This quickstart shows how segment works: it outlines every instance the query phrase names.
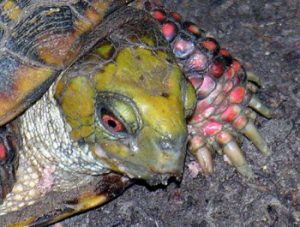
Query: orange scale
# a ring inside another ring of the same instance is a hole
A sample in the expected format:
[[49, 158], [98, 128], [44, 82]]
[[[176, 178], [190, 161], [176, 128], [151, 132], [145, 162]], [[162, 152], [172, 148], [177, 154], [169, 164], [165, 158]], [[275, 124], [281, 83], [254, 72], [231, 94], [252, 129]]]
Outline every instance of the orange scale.
[[203, 146], [206, 143], [202, 140], [204, 139], [200, 136], [197, 135], [193, 136], [192, 137], [190, 140], [190, 148], [193, 150], [195, 150]]
[[211, 107], [211, 104], [205, 99], [206, 100], [202, 100], [198, 102], [196, 108], [195, 113], [197, 113], [201, 114], [207, 109]]
[[231, 81], [227, 81], [224, 85], [223, 91], [225, 92], [223, 93], [226, 93], [231, 90], [233, 86], [233, 82]]
[[173, 42], [172, 47], [173, 48], [173, 52], [175, 55], [175, 57], [182, 59], [187, 57], [194, 51], [195, 47], [195, 46], [194, 42], [188, 39], [185, 39], [181, 37], [177, 37], [175, 41]]
[[210, 51], [216, 51], [218, 48], [218, 44], [216, 43], [217, 42], [211, 39], [206, 39], [202, 41], [201, 44], [204, 48]]
[[6, 158], [6, 149], [3, 143], [0, 143], [0, 160], [5, 160]]
[[212, 64], [212, 65], [209, 71], [214, 77], [218, 78], [222, 76], [225, 70], [225, 66], [224, 65], [221, 61], [217, 60]]
[[241, 65], [239, 61], [235, 59], [234, 59], [231, 65], [231, 66], [234, 70], [235, 72], [239, 72], [241, 69]]
[[238, 104], [242, 102], [245, 96], [245, 88], [240, 86], [236, 87], [230, 92], [229, 98], [231, 103], [235, 103]]
[[205, 69], [208, 61], [207, 56], [202, 53], [199, 51], [195, 51], [189, 58], [187, 61], [187, 65], [189, 69], [191, 69], [195, 70], [200, 71]]
[[181, 21], [182, 17], [179, 13], [175, 12], [170, 12], [171, 17], [175, 20], [179, 22]]
[[202, 129], [204, 136], [211, 136], [215, 135], [220, 132], [221, 132], [222, 128], [222, 124], [220, 122], [214, 121], [210, 121], [212, 122], [209, 122], [202, 127]]
[[216, 135], [216, 138], [217, 142], [223, 145], [228, 143], [229, 142], [233, 139], [231, 135], [227, 132], [222, 131], [220, 132]]
[[176, 36], [177, 32], [177, 28], [175, 24], [171, 22], [168, 22], [163, 24], [161, 30], [162, 28], [162, 32], [165, 38], [169, 41], [170, 41]]
[[166, 13], [164, 11], [160, 10], [153, 10], [155, 11], [151, 11], [153, 12], [151, 13], [153, 17], [154, 18], [158, 21], [162, 22], [163, 21], [166, 19]]
[[235, 128], [240, 130], [245, 127], [248, 121], [247, 117], [243, 115], [238, 116], [235, 120], [234, 119], [233, 125]]
[[237, 105], [231, 105], [233, 106], [229, 106], [226, 110], [221, 116], [221, 119], [224, 121], [228, 122], [232, 122], [239, 114], [241, 110], [241, 108]]
[[221, 48], [219, 52], [219, 54], [225, 57], [229, 57], [230, 55], [229, 51], [227, 49], [223, 48]]
[[224, 74], [226, 80], [229, 80], [233, 78], [235, 74], [235, 72], [233, 68], [234, 67], [231, 67], [227, 68], [227, 69]]
[[211, 106], [209, 107], [202, 112], [202, 116], [205, 118], [207, 118], [212, 115], [215, 111], [215, 107]]
[[196, 124], [203, 121], [204, 119], [204, 117], [200, 114], [202, 113], [199, 114], [195, 113], [192, 117], [189, 122], [189, 124]]
[[190, 23], [186, 25], [186, 30], [194, 35], [199, 36], [201, 35], [201, 31], [195, 24], [191, 23]]

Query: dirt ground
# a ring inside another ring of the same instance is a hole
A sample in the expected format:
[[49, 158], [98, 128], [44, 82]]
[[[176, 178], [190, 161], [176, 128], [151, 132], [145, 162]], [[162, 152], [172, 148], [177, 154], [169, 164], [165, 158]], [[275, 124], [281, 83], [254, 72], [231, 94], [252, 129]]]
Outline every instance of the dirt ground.
[[194, 21], [219, 40], [222, 45], [230, 50], [232, 54], [243, 61], [246, 69], [260, 75], [266, 87], [259, 95], [273, 109], [273, 117], [270, 121], [259, 116], [257, 121], [259, 129], [266, 139], [273, 153], [270, 157], [263, 157], [249, 141], [245, 140], [242, 147], [257, 176], [256, 180], [248, 181], [239, 176], [234, 168], [225, 163], [220, 155], [215, 158], [215, 173], [209, 177], [200, 175], [194, 180], [186, 168], [183, 180], [179, 186], [173, 183], [167, 187], [151, 191], [142, 185], [133, 186], [121, 196], [102, 207], [61, 222], [62, 226], [137, 226], [202, 226], [300, 226], [300, 108], [300, 0], [243, 0], [239, 1], [231, 0], [178, 0], [176, 1], [166, 1], [170, 8], [178, 11], [190, 20]]

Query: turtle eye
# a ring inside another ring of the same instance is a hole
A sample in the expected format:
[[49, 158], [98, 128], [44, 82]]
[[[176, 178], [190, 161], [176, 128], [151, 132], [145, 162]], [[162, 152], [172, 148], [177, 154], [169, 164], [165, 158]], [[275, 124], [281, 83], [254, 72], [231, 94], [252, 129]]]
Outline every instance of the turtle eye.
[[115, 133], [126, 132], [126, 129], [124, 125], [114, 114], [106, 112], [105, 112], [101, 114], [101, 122], [104, 127], [112, 133]]

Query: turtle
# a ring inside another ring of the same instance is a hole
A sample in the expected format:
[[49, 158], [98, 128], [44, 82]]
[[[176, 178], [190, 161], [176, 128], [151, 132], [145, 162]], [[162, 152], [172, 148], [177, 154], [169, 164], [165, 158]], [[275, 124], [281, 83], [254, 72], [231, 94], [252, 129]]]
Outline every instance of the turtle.
[[204, 174], [210, 174], [213, 170], [212, 155], [215, 151], [226, 156], [242, 176], [252, 179], [254, 175], [241, 150], [239, 143], [243, 135], [249, 138], [264, 155], [271, 155], [267, 144], [254, 125], [255, 116], [253, 109], [266, 117], [271, 118], [271, 112], [255, 94], [262, 84], [259, 77], [246, 71], [239, 61], [195, 24], [184, 20], [179, 13], [166, 10], [160, 1], [108, 0], [88, 0], [36, 1], [2, 0], [0, 4], [0, 106], [0, 127], [0, 216], [5, 224], [28, 225], [32, 226], [50, 224], [74, 214], [100, 205], [119, 194], [137, 180], [142, 180], [151, 185], [169, 184], [170, 179], [180, 181], [187, 151], [191, 153], [199, 164]]

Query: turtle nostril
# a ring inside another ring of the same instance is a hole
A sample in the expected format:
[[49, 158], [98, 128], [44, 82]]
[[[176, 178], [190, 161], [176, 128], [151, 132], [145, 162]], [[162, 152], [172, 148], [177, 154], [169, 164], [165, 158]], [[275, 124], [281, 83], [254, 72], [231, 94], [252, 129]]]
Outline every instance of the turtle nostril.
[[161, 139], [159, 144], [162, 150], [173, 150], [175, 146], [175, 145], [173, 140], [164, 138], [165, 139]]
[[182, 147], [186, 145], [187, 136], [185, 135], [181, 135], [183, 136], [178, 136], [178, 137], [173, 139], [169, 138], [163, 138], [159, 141], [159, 145], [161, 149], [167, 151], [171, 151], [175, 152], [177, 151], [181, 151]]

